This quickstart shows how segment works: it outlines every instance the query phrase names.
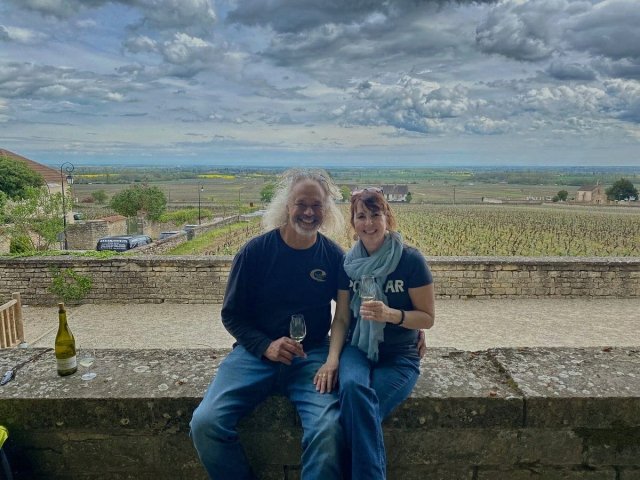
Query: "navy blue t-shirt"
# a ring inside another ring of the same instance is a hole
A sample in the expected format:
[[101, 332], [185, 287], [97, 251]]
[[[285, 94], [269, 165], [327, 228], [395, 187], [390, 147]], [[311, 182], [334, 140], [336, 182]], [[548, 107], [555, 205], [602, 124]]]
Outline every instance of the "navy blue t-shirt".
[[[395, 270], [388, 275], [384, 287], [384, 292], [387, 297], [389, 307], [409, 311], [414, 310], [408, 289], [421, 287], [433, 283], [433, 278], [423, 255], [417, 249], [403, 244], [403, 251], [399, 262]], [[380, 360], [389, 355], [404, 354], [412, 357], [420, 358], [416, 347], [418, 338], [418, 330], [409, 329], [389, 323], [384, 327], [384, 340], [379, 346]], [[352, 318], [350, 326], [349, 341], [355, 328], [356, 320]], [[353, 293], [357, 289], [357, 283], [352, 280], [349, 287]]]
[[239, 344], [258, 357], [262, 356], [271, 342], [283, 336], [289, 336], [289, 325], [291, 314], [304, 314], [308, 334], [302, 343], [306, 351], [326, 342], [331, 322], [331, 300], [336, 298], [338, 289], [348, 290], [349, 281], [343, 267], [343, 252], [337, 244], [320, 234], [312, 247], [301, 250], [291, 248], [283, 240], [277, 228], [251, 240], [243, 246], [234, 259], [229, 277], [221, 314], [224, 326], [235, 338]]

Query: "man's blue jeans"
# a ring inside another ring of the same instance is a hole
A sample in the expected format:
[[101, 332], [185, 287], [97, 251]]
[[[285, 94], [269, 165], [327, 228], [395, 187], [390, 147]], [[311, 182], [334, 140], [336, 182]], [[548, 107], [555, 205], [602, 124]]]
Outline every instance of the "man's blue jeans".
[[400, 355], [380, 359], [379, 363], [371, 363], [360, 349], [351, 345], [347, 345], [341, 355], [339, 368], [341, 421], [343, 426], [347, 447], [350, 451], [351, 458], [345, 459], [352, 480], [363, 479], [386, 479], [386, 459], [382, 426], [382, 422], [391, 412], [396, 407], [410, 395], [419, 375], [419, 359]]
[[243, 449], [238, 439], [237, 426], [240, 419], [249, 413], [270, 394], [281, 393], [293, 403], [301, 419], [303, 430], [302, 477], [306, 480], [341, 479], [341, 454], [344, 447], [343, 433], [339, 420], [339, 401], [335, 394], [321, 394], [316, 391], [313, 378], [319, 367], [325, 362], [328, 351], [327, 347], [317, 348], [307, 352], [307, 358], [296, 357], [290, 366], [255, 357], [241, 346], [237, 346], [222, 362], [214, 379], [200, 404], [194, 412], [191, 422], [191, 437], [200, 458], [210, 478], [217, 480], [241, 480], [254, 478]]

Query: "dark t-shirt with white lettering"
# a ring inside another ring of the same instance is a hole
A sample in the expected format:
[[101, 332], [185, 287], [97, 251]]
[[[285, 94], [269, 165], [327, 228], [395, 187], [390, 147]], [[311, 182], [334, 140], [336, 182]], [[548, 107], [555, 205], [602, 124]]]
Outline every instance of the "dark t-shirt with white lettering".
[[[403, 252], [395, 270], [387, 276], [384, 288], [384, 292], [387, 297], [389, 307], [409, 311], [414, 310], [408, 289], [421, 287], [433, 283], [432, 275], [424, 257], [418, 250], [403, 244]], [[400, 354], [419, 358], [417, 347], [418, 331], [387, 323], [384, 329], [384, 340], [379, 346], [380, 361], [386, 356]], [[349, 342], [356, 323], [353, 317], [350, 325]], [[350, 290], [355, 292], [354, 282], [350, 281]]]
[[239, 344], [258, 357], [262, 355], [272, 341], [284, 336], [289, 336], [289, 322], [292, 314], [304, 314], [307, 332], [303, 345], [307, 351], [326, 342], [331, 321], [331, 300], [336, 298], [338, 289], [347, 290], [349, 281], [343, 267], [343, 252], [337, 244], [320, 234], [312, 247], [301, 250], [291, 248], [283, 241], [278, 228], [250, 240], [235, 256], [229, 276], [221, 314], [224, 326], [235, 338]]

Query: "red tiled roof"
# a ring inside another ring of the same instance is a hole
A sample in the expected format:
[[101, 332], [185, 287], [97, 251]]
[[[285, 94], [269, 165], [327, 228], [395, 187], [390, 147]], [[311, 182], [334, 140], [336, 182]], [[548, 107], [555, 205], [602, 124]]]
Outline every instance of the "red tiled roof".
[[[0, 149], [0, 157], [6, 157], [13, 160], [22, 162], [27, 164], [28, 168], [42, 176], [47, 184], [54, 184], [60, 185], [61, 179], [60, 171], [36, 162], [7, 150], [3, 149]], [[64, 179], [65, 185], [66, 183], [66, 179]]]

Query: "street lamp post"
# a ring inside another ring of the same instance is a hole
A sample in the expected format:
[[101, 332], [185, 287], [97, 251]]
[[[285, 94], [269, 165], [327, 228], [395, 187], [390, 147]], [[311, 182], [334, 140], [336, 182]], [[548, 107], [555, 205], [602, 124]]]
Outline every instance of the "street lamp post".
[[[67, 225], [66, 212], [65, 187], [65, 179], [69, 185], [73, 185], [73, 178], [72, 173], [74, 170], [74, 165], [69, 162], [64, 162], [60, 167], [60, 173], [62, 196], [63, 222], [64, 251], [68, 249], [67, 234], [66, 229]], [[66, 179], [65, 176], [65, 172], [66, 174]]]
[[201, 222], [201, 194], [204, 190], [204, 189], [203, 185], [200, 185], [198, 191], [198, 223], [200, 226]]

